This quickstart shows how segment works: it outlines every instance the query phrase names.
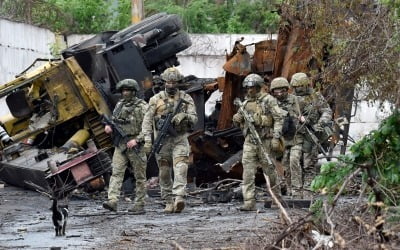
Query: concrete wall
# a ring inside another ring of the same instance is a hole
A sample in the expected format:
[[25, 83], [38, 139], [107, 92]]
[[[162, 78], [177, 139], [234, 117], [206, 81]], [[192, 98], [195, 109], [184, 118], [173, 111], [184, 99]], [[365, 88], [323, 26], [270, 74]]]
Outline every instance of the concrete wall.
[[[277, 35], [262, 35], [256, 34], [252, 35], [238, 34], [220, 34], [216, 35], [210, 34], [191, 34], [192, 46], [184, 51], [178, 54], [178, 57], [181, 65], [177, 68], [181, 69], [182, 73], [186, 75], [192, 74], [199, 77], [212, 78], [222, 76], [224, 76], [225, 72], [222, 67], [226, 60], [226, 55], [230, 53], [236, 41], [242, 38], [244, 38], [241, 44], [248, 45], [272, 38], [276, 39]], [[254, 52], [254, 46], [248, 46], [247, 50], [251, 56]]]
[[[0, 85], [12, 80], [19, 73], [32, 63], [37, 58], [51, 58], [50, 47], [56, 42], [56, 37], [51, 31], [26, 24], [12, 22], [0, 19]], [[250, 44], [271, 38], [271, 35], [251, 35], [229, 34], [212, 35], [210, 34], [192, 34], [191, 38], [193, 45], [188, 49], [177, 55], [181, 64], [178, 68], [186, 75], [192, 74], [198, 77], [215, 78], [220, 76], [224, 76], [225, 73], [222, 67], [225, 62], [225, 55], [231, 51], [236, 40], [244, 37], [242, 44]], [[388, 115], [388, 108], [381, 110], [362, 101], [358, 106], [354, 116], [351, 121], [350, 134], [353, 138], [357, 139], [366, 134], [372, 129], [377, 128], [379, 121]], [[71, 46], [91, 37], [93, 35], [72, 35], [67, 37], [67, 46]], [[7, 113], [7, 109], [0, 103], [0, 115]], [[249, 53], [253, 54], [254, 46], [247, 47]]]
[[50, 47], [55, 41], [55, 36], [51, 31], [22, 23], [11, 22], [0, 18], [0, 84], [3, 84], [15, 78], [15, 76], [28, 67], [37, 58], [51, 58]]
[[353, 104], [352, 110], [352, 114], [354, 115], [351, 119], [350, 131], [349, 133], [353, 138], [357, 140], [366, 135], [372, 130], [377, 129], [380, 121], [381, 121], [387, 117], [391, 114], [390, 107], [389, 103], [385, 103], [381, 109], [376, 103], [368, 103], [364, 101], [358, 103], [357, 107]]

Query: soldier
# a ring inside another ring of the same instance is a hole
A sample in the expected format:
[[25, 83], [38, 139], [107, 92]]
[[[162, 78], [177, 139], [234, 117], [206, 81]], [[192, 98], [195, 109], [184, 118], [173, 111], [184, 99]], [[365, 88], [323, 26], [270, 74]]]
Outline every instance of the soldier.
[[300, 163], [302, 152], [302, 147], [304, 134], [296, 129], [299, 123], [298, 119], [301, 114], [299, 108], [299, 104], [296, 96], [288, 93], [289, 87], [289, 83], [285, 77], [279, 77], [272, 80], [270, 88], [271, 93], [278, 101], [278, 106], [288, 112], [288, 116], [285, 117], [283, 129], [282, 133], [285, 140], [285, 150], [282, 161], [285, 171], [285, 180], [288, 194], [295, 198], [302, 198], [302, 188], [303, 184], [302, 179], [302, 171]]
[[[311, 86], [311, 81], [305, 73], [296, 73], [292, 76], [291, 85], [294, 90], [295, 95], [299, 98], [300, 109], [302, 113], [300, 121], [304, 126], [308, 126], [315, 132], [323, 132], [324, 126], [330, 122], [332, 118], [332, 111], [325, 99], [319, 92], [315, 92]], [[303, 158], [303, 174], [303, 187], [309, 187], [313, 178], [314, 178], [317, 172], [316, 167], [318, 152], [318, 148], [309, 136], [305, 136], [302, 148], [304, 153]]]
[[[141, 132], [141, 127], [144, 115], [148, 108], [147, 103], [141, 99], [137, 98], [136, 94], [139, 90], [139, 85], [134, 79], [125, 79], [117, 83], [116, 89], [122, 93], [122, 99], [116, 105], [112, 115], [112, 119], [116, 126], [119, 126], [129, 137], [126, 143], [123, 143], [127, 140], [121, 140], [118, 146], [115, 147], [112, 163], [113, 168], [108, 191], [108, 201], [103, 203], [103, 207], [111, 211], [116, 211], [124, 174], [129, 161], [133, 171], [136, 181], [136, 186], [134, 206], [127, 210], [136, 214], [141, 214], [146, 213], [144, 209], [146, 189], [145, 185], [146, 177], [146, 156], [144, 152], [138, 150], [139, 145], [145, 141]], [[110, 125], [106, 125], [104, 130], [108, 134], [112, 134], [113, 130]]]
[[[194, 102], [191, 96], [182, 91], [177, 88], [177, 83], [183, 79], [183, 76], [176, 68], [172, 67], [167, 69], [161, 74], [161, 78], [165, 81], [165, 90], [160, 92], [152, 97], [149, 101], [149, 108], [144, 118], [142, 126], [145, 142], [144, 149], [146, 153], [150, 153], [152, 146], [152, 133], [160, 129], [162, 124], [162, 120], [168, 114], [174, 111], [180, 99], [184, 100], [183, 104], [171, 121], [172, 124], [177, 134], [176, 136], [170, 135], [164, 140], [162, 149], [157, 156], [156, 155], [159, 168], [159, 179], [161, 191], [161, 197], [166, 204], [164, 211], [167, 213], [179, 213], [185, 208], [185, 197], [186, 193], [185, 189], [187, 182], [188, 160], [190, 149], [188, 138], [188, 131], [197, 121], [197, 116]], [[171, 177], [171, 165], [173, 168], [174, 178]], [[152, 127], [154, 123], [157, 127]]]
[[[243, 81], [243, 87], [247, 89], [247, 95], [242, 107], [253, 117], [255, 127], [269, 155], [273, 157], [271, 153], [280, 151], [281, 145], [280, 139], [281, 135], [283, 116], [286, 115], [286, 111], [280, 109], [275, 98], [267, 93], [262, 93], [261, 88], [264, 83], [263, 78], [256, 74], [249, 74]], [[243, 155], [242, 159], [243, 169], [243, 183], [242, 188], [244, 204], [240, 209], [242, 211], [252, 211], [256, 210], [255, 191], [255, 176], [257, 169], [260, 165], [264, 173], [269, 176], [274, 191], [277, 195], [281, 195], [277, 183], [276, 172], [274, 166], [268, 162], [262, 153], [260, 147], [253, 140], [248, 130], [248, 126], [245, 121], [243, 115], [238, 112], [233, 117], [234, 124], [238, 125], [242, 128], [245, 139], [243, 147]]]

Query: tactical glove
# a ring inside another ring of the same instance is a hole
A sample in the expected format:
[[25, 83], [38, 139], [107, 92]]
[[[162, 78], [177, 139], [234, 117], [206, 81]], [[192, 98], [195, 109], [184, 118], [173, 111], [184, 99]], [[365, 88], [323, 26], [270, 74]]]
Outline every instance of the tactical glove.
[[184, 113], [179, 113], [177, 114], [173, 117], [171, 121], [174, 125], [178, 125], [186, 118], [186, 114]]
[[323, 128], [321, 124], [320, 123], [316, 123], [318, 124], [315, 124], [312, 126], [314, 131], [319, 132], [323, 131]]
[[241, 124], [243, 122], [243, 118], [242, 115], [241, 115], [238, 113], [237, 113], [233, 116], [232, 121], [237, 124]]
[[145, 143], [143, 147], [143, 152], [144, 150], [145, 154], [149, 154], [150, 153], [152, 148], [152, 144], [151, 141], [145, 141]]

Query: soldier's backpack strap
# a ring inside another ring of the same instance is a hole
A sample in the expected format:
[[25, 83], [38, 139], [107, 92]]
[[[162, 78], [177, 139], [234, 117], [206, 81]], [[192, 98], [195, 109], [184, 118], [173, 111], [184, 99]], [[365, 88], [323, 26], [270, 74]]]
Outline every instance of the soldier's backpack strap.
[[123, 102], [121, 101], [117, 102], [117, 103], [113, 111], [112, 115], [112, 119], [118, 119], [121, 112], [122, 106], [123, 106]]
[[246, 104], [247, 106], [248, 101], [246, 98], [242, 103], [242, 107], [245, 108]]
[[298, 99], [298, 98], [295, 94], [294, 96], [295, 103], [297, 114], [298, 112], [299, 117], [302, 115], [299, 104]]

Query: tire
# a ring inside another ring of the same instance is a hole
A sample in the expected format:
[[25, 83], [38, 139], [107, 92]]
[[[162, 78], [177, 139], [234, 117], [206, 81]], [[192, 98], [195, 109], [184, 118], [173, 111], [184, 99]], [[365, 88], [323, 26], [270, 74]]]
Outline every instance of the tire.
[[148, 26], [151, 25], [159, 19], [160, 19], [168, 14], [164, 13], [160, 13], [156, 14], [144, 19], [140, 22], [136, 24], [133, 24], [121, 30], [110, 37], [110, 41], [117, 42], [121, 40], [127, 36], [129, 34], [134, 34]]
[[93, 37], [83, 41], [77, 44], [75, 44], [62, 51], [61, 53], [64, 59], [68, 58], [69, 57], [74, 56], [79, 53], [80, 53], [84, 50], [90, 50], [94, 45], [99, 44], [108, 44], [110, 41], [110, 39], [115, 33], [116, 35], [116, 31], [106, 31], [96, 35]]
[[131, 37], [137, 34], [143, 34], [150, 31], [154, 29], [159, 29], [163, 31], [155, 39], [163, 39], [169, 35], [180, 30], [183, 26], [182, 22], [177, 15], [166, 15], [165, 13], [161, 13], [156, 15], [149, 17], [149, 19], [145, 19], [141, 22], [137, 24], [132, 25], [117, 33], [113, 35], [110, 39], [112, 42], [117, 43], [127, 38], [127, 37]]
[[143, 52], [146, 63], [149, 68], [154, 68], [158, 64], [162, 63], [165, 59], [170, 58], [174, 56], [178, 53], [191, 46], [191, 41], [187, 33], [179, 33], [169, 37], [163, 41], [156, 47], [150, 48], [152, 49], [147, 48], [148, 50]]

